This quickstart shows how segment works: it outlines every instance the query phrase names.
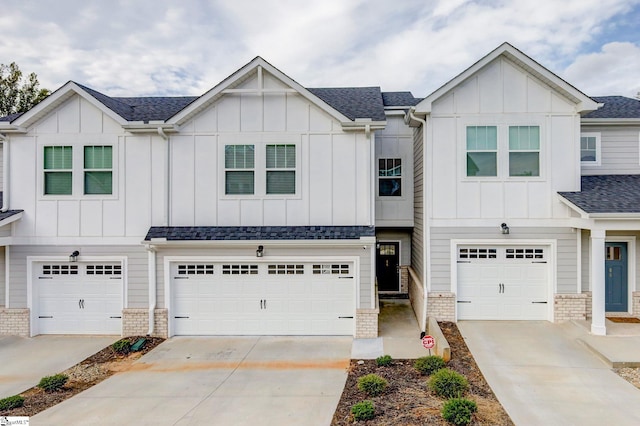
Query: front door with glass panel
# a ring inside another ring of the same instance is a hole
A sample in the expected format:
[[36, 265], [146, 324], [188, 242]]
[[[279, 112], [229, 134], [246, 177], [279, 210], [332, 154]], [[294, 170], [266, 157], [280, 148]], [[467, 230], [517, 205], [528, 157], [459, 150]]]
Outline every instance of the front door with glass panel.
[[399, 291], [399, 243], [395, 242], [382, 242], [378, 244], [377, 253], [376, 272], [378, 287], [378, 291]]
[[627, 243], [606, 243], [605, 266], [605, 310], [608, 312], [628, 312], [628, 287], [627, 264]]

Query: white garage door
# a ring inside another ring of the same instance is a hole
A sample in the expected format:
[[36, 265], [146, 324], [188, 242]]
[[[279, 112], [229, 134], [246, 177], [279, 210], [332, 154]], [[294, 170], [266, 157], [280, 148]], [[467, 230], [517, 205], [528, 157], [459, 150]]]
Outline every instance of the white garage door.
[[42, 334], [121, 334], [122, 296], [122, 271], [120, 263], [58, 263], [34, 264], [35, 279], [38, 301], [37, 310], [38, 332]]
[[457, 318], [463, 320], [544, 320], [548, 318], [548, 300], [549, 277], [548, 249], [544, 247], [508, 247], [464, 246], [458, 248], [457, 280], [458, 284], [457, 299]]
[[173, 302], [171, 308], [174, 335], [354, 335], [355, 296], [353, 263], [238, 263], [222, 262], [217, 263], [173, 263], [171, 269]]

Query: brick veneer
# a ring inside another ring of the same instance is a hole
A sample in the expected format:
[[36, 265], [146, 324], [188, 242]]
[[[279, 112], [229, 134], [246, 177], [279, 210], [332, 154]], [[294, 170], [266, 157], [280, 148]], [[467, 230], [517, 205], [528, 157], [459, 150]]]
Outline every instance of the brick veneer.
[[456, 321], [455, 316], [455, 294], [450, 292], [428, 292], [427, 307], [427, 313], [429, 317], [433, 317], [438, 321], [449, 321], [454, 322]]
[[409, 267], [407, 266], [401, 266], [400, 269], [400, 292], [404, 294], [407, 294], [409, 290]]
[[[145, 335], [148, 333], [149, 323], [148, 319], [149, 315], [149, 309], [124, 309], [122, 313], [122, 336]], [[168, 313], [167, 309], [156, 309], [154, 312], [154, 331], [153, 336], [167, 338], [168, 336]]]
[[379, 309], [356, 309], [356, 329], [355, 338], [359, 339], [376, 338], [378, 337], [378, 321]]
[[583, 320], [587, 318], [587, 304], [586, 302], [588, 298], [587, 294], [582, 293], [580, 294], [556, 294], [554, 298], [554, 322], [573, 320]]
[[14, 309], [0, 308], [0, 335], [8, 335], [29, 336], [30, 332], [30, 310], [27, 308], [20, 308]]

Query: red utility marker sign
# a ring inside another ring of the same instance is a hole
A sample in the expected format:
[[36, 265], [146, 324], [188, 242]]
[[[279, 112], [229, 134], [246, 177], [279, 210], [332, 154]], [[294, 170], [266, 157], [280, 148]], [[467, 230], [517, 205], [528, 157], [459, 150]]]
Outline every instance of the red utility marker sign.
[[427, 335], [422, 338], [422, 346], [423, 344], [424, 348], [429, 349], [433, 348], [435, 345], [435, 340], [433, 336]]

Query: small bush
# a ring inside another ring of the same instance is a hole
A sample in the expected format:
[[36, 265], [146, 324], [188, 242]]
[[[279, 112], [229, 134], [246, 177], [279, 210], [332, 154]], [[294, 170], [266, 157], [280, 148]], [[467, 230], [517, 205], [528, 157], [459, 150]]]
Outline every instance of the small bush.
[[377, 358], [376, 359], [376, 365], [379, 366], [387, 366], [391, 365], [393, 360], [391, 356], [389, 355], [384, 355]]
[[24, 404], [24, 398], [19, 395], [14, 395], [0, 400], [0, 411], [10, 410], [14, 408], [22, 407]]
[[472, 419], [473, 413], [477, 412], [477, 406], [475, 402], [465, 398], [453, 398], [444, 403], [441, 413], [443, 418], [450, 423], [456, 426], [466, 426], [470, 424]]
[[418, 371], [423, 375], [430, 375], [439, 370], [445, 368], [445, 364], [444, 359], [440, 357], [435, 355], [431, 355], [416, 359], [414, 363], [414, 368]]
[[354, 420], [358, 421], [363, 420], [372, 420], [375, 416], [375, 407], [372, 401], [366, 400], [361, 402], [357, 403], [352, 406], [351, 411], [354, 417]]
[[68, 380], [68, 376], [61, 374], [55, 374], [57, 375], [43, 377], [40, 381], [37, 386], [47, 392], [53, 392], [58, 390], [62, 388]]
[[468, 382], [464, 376], [452, 370], [446, 368], [436, 371], [431, 377], [428, 384], [430, 389], [434, 391], [438, 396], [446, 398], [460, 398], [469, 388]]
[[111, 346], [114, 351], [119, 354], [125, 355], [129, 353], [130, 351], [131, 345], [128, 339], [121, 339], [112, 344]]
[[383, 378], [375, 374], [368, 374], [358, 379], [358, 389], [366, 393], [371, 396], [376, 396], [382, 393], [386, 389], [388, 382]]

